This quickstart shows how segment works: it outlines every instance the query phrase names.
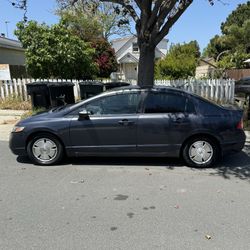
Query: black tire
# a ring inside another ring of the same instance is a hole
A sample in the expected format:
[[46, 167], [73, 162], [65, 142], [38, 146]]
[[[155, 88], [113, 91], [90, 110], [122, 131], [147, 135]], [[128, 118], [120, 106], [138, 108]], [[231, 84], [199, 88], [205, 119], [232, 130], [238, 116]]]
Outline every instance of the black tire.
[[190, 138], [184, 146], [182, 153], [182, 156], [184, 160], [189, 167], [204, 168], [212, 167], [218, 159], [219, 153], [219, 148], [217, 144], [211, 139], [207, 137], [201, 136], [200, 137]]
[[[50, 134], [45, 133], [41, 133], [32, 138], [28, 143], [27, 148], [27, 153], [30, 159], [34, 164], [46, 166], [58, 164], [62, 159], [64, 154], [64, 150], [63, 146], [59, 140], [54, 136]], [[43, 142], [45, 146], [40, 148], [39, 146], [38, 148], [39, 142], [41, 145]], [[40, 159], [39, 157], [38, 152], [40, 151], [41, 155]], [[44, 159], [46, 158], [45, 155], [49, 156], [47, 157], [48, 159]], [[45, 147], [48, 143], [49, 147]]]

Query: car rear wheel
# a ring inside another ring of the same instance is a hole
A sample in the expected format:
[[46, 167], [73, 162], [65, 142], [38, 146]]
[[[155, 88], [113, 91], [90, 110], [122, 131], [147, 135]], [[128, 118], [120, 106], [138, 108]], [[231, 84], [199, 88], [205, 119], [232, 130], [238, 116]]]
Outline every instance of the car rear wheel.
[[35, 164], [42, 165], [53, 165], [58, 163], [62, 160], [63, 156], [63, 147], [59, 140], [54, 136], [49, 134], [39, 134], [41, 135], [37, 135], [29, 141], [27, 148], [27, 152], [29, 157]]
[[216, 143], [212, 140], [206, 137], [197, 137], [199, 138], [194, 138], [189, 140], [185, 145], [183, 151], [183, 158], [187, 164], [188, 166], [193, 167], [200, 167], [198, 168], [210, 167], [215, 163], [218, 157], [218, 147]]

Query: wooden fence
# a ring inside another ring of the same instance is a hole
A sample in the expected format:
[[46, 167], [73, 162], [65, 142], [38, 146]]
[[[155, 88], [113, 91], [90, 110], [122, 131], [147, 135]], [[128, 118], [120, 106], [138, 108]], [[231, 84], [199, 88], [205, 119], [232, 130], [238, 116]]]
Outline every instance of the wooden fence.
[[225, 71], [226, 77], [236, 80], [236, 81], [242, 79], [240, 78], [249, 77], [250, 75], [250, 69], [229, 69], [231, 70], [227, 70]]
[[[208, 99], [223, 103], [234, 103], [234, 92], [235, 84], [234, 80], [223, 80], [219, 79], [203, 80], [189, 79], [191, 80], [155, 80], [155, 85], [159, 85], [170, 86], [185, 90], [196, 94], [204, 97]], [[16, 96], [20, 97], [20, 99], [24, 100], [28, 100], [26, 84], [37, 81], [41, 81], [42, 80], [26, 79], [21, 80], [19, 79], [14, 79], [10, 81], [0, 81], [0, 99], [2, 100], [10, 96]], [[78, 99], [80, 98], [80, 91], [78, 83], [81, 81], [75, 80], [54, 80], [46, 79], [42, 81], [56, 82], [69, 81], [75, 83], [74, 90], [75, 98]], [[104, 84], [112, 80], [103, 80]], [[136, 81], [130, 81], [131, 84], [136, 84]]]

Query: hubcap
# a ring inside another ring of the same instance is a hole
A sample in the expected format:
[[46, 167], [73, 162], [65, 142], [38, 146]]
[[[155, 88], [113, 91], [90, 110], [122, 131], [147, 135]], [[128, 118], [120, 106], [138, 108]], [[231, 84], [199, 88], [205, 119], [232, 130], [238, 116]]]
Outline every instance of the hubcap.
[[197, 164], [204, 164], [210, 161], [213, 156], [213, 149], [211, 145], [211, 144], [206, 141], [196, 141], [190, 146], [189, 151], [189, 156], [192, 161]]
[[58, 150], [56, 144], [51, 140], [46, 138], [42, 138], [35, 141], [35, 142], [32, 147], [32, 151], [34, 156], [40, 161], [47, 162], [52, 161], [57, 155]]

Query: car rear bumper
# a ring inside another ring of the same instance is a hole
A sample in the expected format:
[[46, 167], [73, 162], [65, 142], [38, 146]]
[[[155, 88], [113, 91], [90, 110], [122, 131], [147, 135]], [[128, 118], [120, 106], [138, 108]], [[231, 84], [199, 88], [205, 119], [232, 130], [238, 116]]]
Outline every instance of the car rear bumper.
[[239, 130], [236, 136], [232, 141], [224, 143], [221, 144], [222, 153], [225, 154], [236, 152], [240, 152], [244, 147], [246, 139], [246, 136], [243, 130]]
[[25, 137], [24, 133], [11, 133], [10, 136], [9, 143], [9, 147], [13, 154], [18, 155], [24, 155], [28, 154], [26, 152]]
[[242, 142], [238, 142], [226, 144], [222, 145], [222, 151], [223, 155], [226, 154], [236, 152], [234, 153], [239, 152], [244, 148], [245, 142], [246, 141], [240, 141]]

